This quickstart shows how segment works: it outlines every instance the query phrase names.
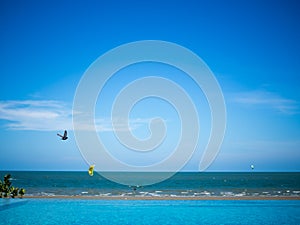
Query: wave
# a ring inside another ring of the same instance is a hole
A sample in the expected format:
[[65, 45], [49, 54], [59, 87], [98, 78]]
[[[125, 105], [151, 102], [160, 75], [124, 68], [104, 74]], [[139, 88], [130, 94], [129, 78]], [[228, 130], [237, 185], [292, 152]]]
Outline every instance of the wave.
[[30, 196], [44, 196], [48, 197], [63, 196], [89, 196], [112, 197], [169, 197], [300, 197], [300, 191], [296, 190], [297, 191], [288, 191], [290, 190], [283, 191], [279, 190], [275, 190], [271, 192], [266, 191], [258, 192], [250, 192], [244, 191], [240, 192], [226, 191], [215, 192], [205, 191], [198, 192], [184, 191], [168, 192], [158, 190], [151, 192], [146, 191], [124, 192], [94, 192], [82, 191], [78, 193], [62, 192], [57, 193], [53, 192], [43, 192], [29, 193], [25, 195]]

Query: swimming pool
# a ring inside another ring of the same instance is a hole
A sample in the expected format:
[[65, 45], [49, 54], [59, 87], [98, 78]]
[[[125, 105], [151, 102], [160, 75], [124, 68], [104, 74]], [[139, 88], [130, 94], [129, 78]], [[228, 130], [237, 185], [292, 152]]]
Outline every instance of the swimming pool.
[[174, 225], [179, 224], [300, 224], [300, 201], [294, 200], [191, 200], [91, 200], [69, 199], [0, 199], [0, 224], [6, 225], [11, 224], [33, 225], [36, 224], [62, 224], [66, 225], [71, 224], [142, 224], [170, 224]]

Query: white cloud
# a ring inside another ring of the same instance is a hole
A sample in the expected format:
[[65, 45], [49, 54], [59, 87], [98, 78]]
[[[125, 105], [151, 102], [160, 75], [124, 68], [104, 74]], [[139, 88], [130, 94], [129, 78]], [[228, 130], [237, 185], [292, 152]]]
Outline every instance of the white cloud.
[[[148, 124], [150, 122], [151, 118], [143, 118], [130, 119], [129, 121], [124, 119], [125, 118], [113, 118], [113, 120], [110, 118], [103, 118], [99, 119], [96, 119], [96, 129], [103, 132], [106, 131], [128, 131], [128, 129], [131, 131], [136, 129], [144, 125], [144, 124]], [[112, 125], [112, 120], [113, 121], [115, 125], [114, 129]]]
[[[72, 119], [72, 110], [71, 106], [63, 102], [50, 100], [26, 100], [22, 101], [0, 101], [0, 120], [4, 120], [6, 128], [14, 130], [20, 130], [57, 131], [65, 129], [69, 130], [73, 130]], [[114, 130], [112, 126], [111, 118], [96, 118], [95, 121], [97, 132], [124, 131], [128, 131], [127, 120], [120, 118], [114, 118], [115, 126]], [[137, 118], [129, 120], [129, 130], [134, 130], [150, 122], [152, 118]], [[79, 129], [90, 130], [94, 129], [94, 125], [82, 124]]]
[[0, 119], [8, 121], [5, 126], [10, 129], [21, 130], [54, 130], [69, 129], [72, 127], [71, 120], [71, 110], [63, 102], [48, 100], [27, 100], [23, 101], [0, 101]]
[[256, 105], [257, 106], [261, 106], [274, 109], [278, 112], [286, 114], [295, 114], [299, 113], [299, 104], [297, 101], [290, 99], [284, 98], [274, 93], [262, 90], [257, 90], [255, 91], [245, 92], [235, 93], [233, 99], [233, 101], [238, 103], [252, 106]]

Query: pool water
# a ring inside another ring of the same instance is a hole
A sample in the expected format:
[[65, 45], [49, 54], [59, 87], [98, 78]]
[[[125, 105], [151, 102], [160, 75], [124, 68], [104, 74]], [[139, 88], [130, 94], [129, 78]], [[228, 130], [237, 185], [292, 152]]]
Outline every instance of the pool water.
[[172, 225], [181, 224], [300, 224], [300, 201], [296, 200], [90, 200], [68, 199], [0, 199], [0, 224], [6, 225], [13, 224], [31, 225], [38, 224], [49, 224], [53, 225], [58, 224], [64, 225], [87, 224], [157, 224], [168, 224]]

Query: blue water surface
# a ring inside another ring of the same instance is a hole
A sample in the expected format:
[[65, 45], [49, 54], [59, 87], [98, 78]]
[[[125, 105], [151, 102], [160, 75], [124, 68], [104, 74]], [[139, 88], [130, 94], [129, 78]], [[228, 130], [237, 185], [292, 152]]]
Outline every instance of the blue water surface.
[[[41, 196], [59, 196], [63, 195], [76, 196], [86, 195], [93, 196], [154, 196], [158, 197], [173, 196], [231, 196], [289, 196], [300, 196], [300, 172], [269, 172], [265, 173], [257, 172], [253, 173], [231, 172], [181, 172], [177, 173], [171, 178], [159, 183], [147, 186], [140, 186], [135, 190], [131, 187], [113, 182], [108, 180], [96, 173], [92, 177], [88, 175], [87, 171], [83, 172], [41, 171], [0, 171], [0, 178], [7, 174], [11, 174], [12, 178], [12, 185], [16, 187], [23, 187], [26, 191], [26, 195]], [[152, 178], [161, 173], [135, 173], [117, 172], [118, 176], [127, 177], [128, 180], [138, 177], [148, 177]]]
[[179, 224], [300, 224], [300, 201], [294, 200], [199, 200], [90, 200], [68, 199], [0, 199], [0, 224], [6, 225], [13, 224], [31, 225], [38, 224], [49, 224], [53, 225], [58, 224], [71, 225], [80, 224], [147, 224], [170, 224], [174, 225]]

